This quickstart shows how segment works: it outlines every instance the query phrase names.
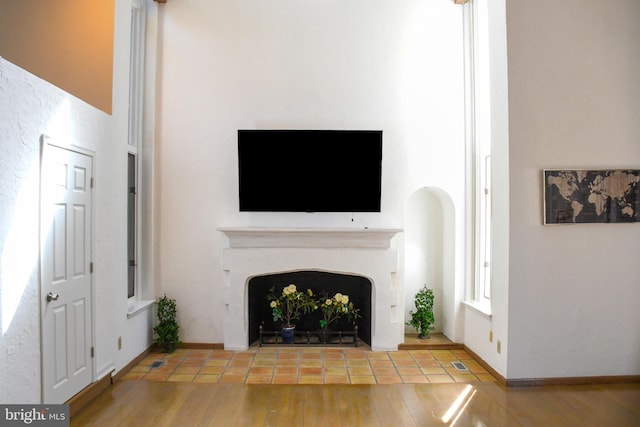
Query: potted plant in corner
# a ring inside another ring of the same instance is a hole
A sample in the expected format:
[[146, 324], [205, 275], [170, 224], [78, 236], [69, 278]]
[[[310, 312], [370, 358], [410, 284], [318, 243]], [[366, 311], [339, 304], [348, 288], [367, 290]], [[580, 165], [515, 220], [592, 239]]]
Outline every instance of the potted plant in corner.
[[328, 343], [330, 334], [329, 325], [343, 316], [347, 317], [349, 320], [361, 317], [359, 314], [359, 309], [355, 308], [352, 302], [349, 302], [349, 296], [337, 293], [330, 299], [325, 293], [323, 298], [319, 302], [319, 306], [323, 316], [319, 321], [321, 329], [318, 332], [318, 338], [321, 343]]
[[277, 297], [273, 286], [269, 291], [267, 298], [270, 302], [274, 321], [283, 321], [281, 328], [281, 335], [284, 343], [292, 343], [295, 332], [295, 326], [292, 322], [299, 319], [304, 314], [317, 309], [317, 304], [313, 297], [313, 293], [309, 288], [306, 292], [298, 291], [295, 284], [290, 284], [284, 288], [281, 294]]
[[418, 338], [423, 339], [430, 338], [429, 334], [434, 328], [434, 324], [435, 320], [433, 311], [434, 297], [433, 289], [427, 288], [426, 283], [423, 288], [416, 293], [414, 302], [416, 309], [415, 311], [411, 310], [409, 313], [411, 318], [406, 324], [414, 327], [419, 333]]
[[179, 339], [179, 326], [176, 319], [177, 309], [175, 300], [168, 298], [166, 294], [157, 300], [157, 315], [158, 323], [153, 330], [156, 335], [155, 342], [156, 346], [166, 353], [172, 353], [181, 343]]

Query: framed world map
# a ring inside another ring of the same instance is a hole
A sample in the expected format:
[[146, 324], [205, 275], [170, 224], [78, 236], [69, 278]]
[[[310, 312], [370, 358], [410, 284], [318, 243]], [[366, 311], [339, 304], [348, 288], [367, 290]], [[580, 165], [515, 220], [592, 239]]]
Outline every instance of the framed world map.
[[565, 169], [561, 170], [543, 170], [544, 188], [544, 224], [573, 223], [623, 223], [640, 222], [640, 170], [626, 169], [586, 170]]

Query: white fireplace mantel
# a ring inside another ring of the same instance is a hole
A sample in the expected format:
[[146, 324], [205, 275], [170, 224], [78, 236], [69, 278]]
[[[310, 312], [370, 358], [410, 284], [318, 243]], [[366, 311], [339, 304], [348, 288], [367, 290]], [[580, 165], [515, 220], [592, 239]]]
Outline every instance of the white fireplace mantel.
[[229, 247], [234, 248], [363, 248], [384, 249], [389, 248], [391, 239], [402, 230], [394, 228], [362, 228], [358, 229], [354, 228], [268, 228], [246, 227], [221, 227], [217, 229], [226, 234], [229, 240]]
[[227, 350], [246, 350], [248, 346], [248, 283], [252, 277], [277, 273], [310, 270], [359, 275], [370, 280], [372, 284], [371, 345], [372, 350], [396, 350], [404, 335], [404, 309], [400, 286], [393, 278], [397, 271], [398, 263], [397, 250], [391, 247], [391, 239], [402, 230], [393, 228], [360, 229], [352, 228], [269, 228], [247, 227], [221, 227], [217, 229], [228, 237], [229, 244], [223, 251], [223, 268], [226, 273], [227, 282], [224, 288], [225, 315], [224, 322], [224, 345]]

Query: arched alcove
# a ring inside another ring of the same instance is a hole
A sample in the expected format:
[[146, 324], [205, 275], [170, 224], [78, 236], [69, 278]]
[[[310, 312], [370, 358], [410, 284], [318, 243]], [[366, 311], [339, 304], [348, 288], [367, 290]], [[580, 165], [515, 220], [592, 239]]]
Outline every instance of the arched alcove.
[[[445, 191], [434, 187], [426, 187], [415, 191], [410, 197], [407, 204], [405, 224], [404, 292], [405, 312], [405, 319], [410, 318], [409, 311], [415, 309], [414, 298], [417, 291], [425, 285], [434, 290], [434, 297], [435, 332], [442, 332], [448, 336], [453, 334], [448, 326], [456, 323], [454, 318], [456, 314], [455, 305], [455, 266], [454, 262], [455, 240], [455, 219], [452, 199]], [[414, 332], [410, 326], [406, 326], [406, 332]]]

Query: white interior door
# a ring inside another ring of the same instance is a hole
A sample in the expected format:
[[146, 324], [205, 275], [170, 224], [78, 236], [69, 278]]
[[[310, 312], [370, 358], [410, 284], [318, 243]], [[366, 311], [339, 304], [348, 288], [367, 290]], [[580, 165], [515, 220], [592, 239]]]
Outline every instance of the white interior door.
[[43, 403], [62, 403], [91, 383], [93, 376], [92, 351], [92, 301], [91, 256], [91, 197], [92, 157], [84, 154], [51, 145], [43, 141], [41, 185], [41, 290], [43, 393]]

